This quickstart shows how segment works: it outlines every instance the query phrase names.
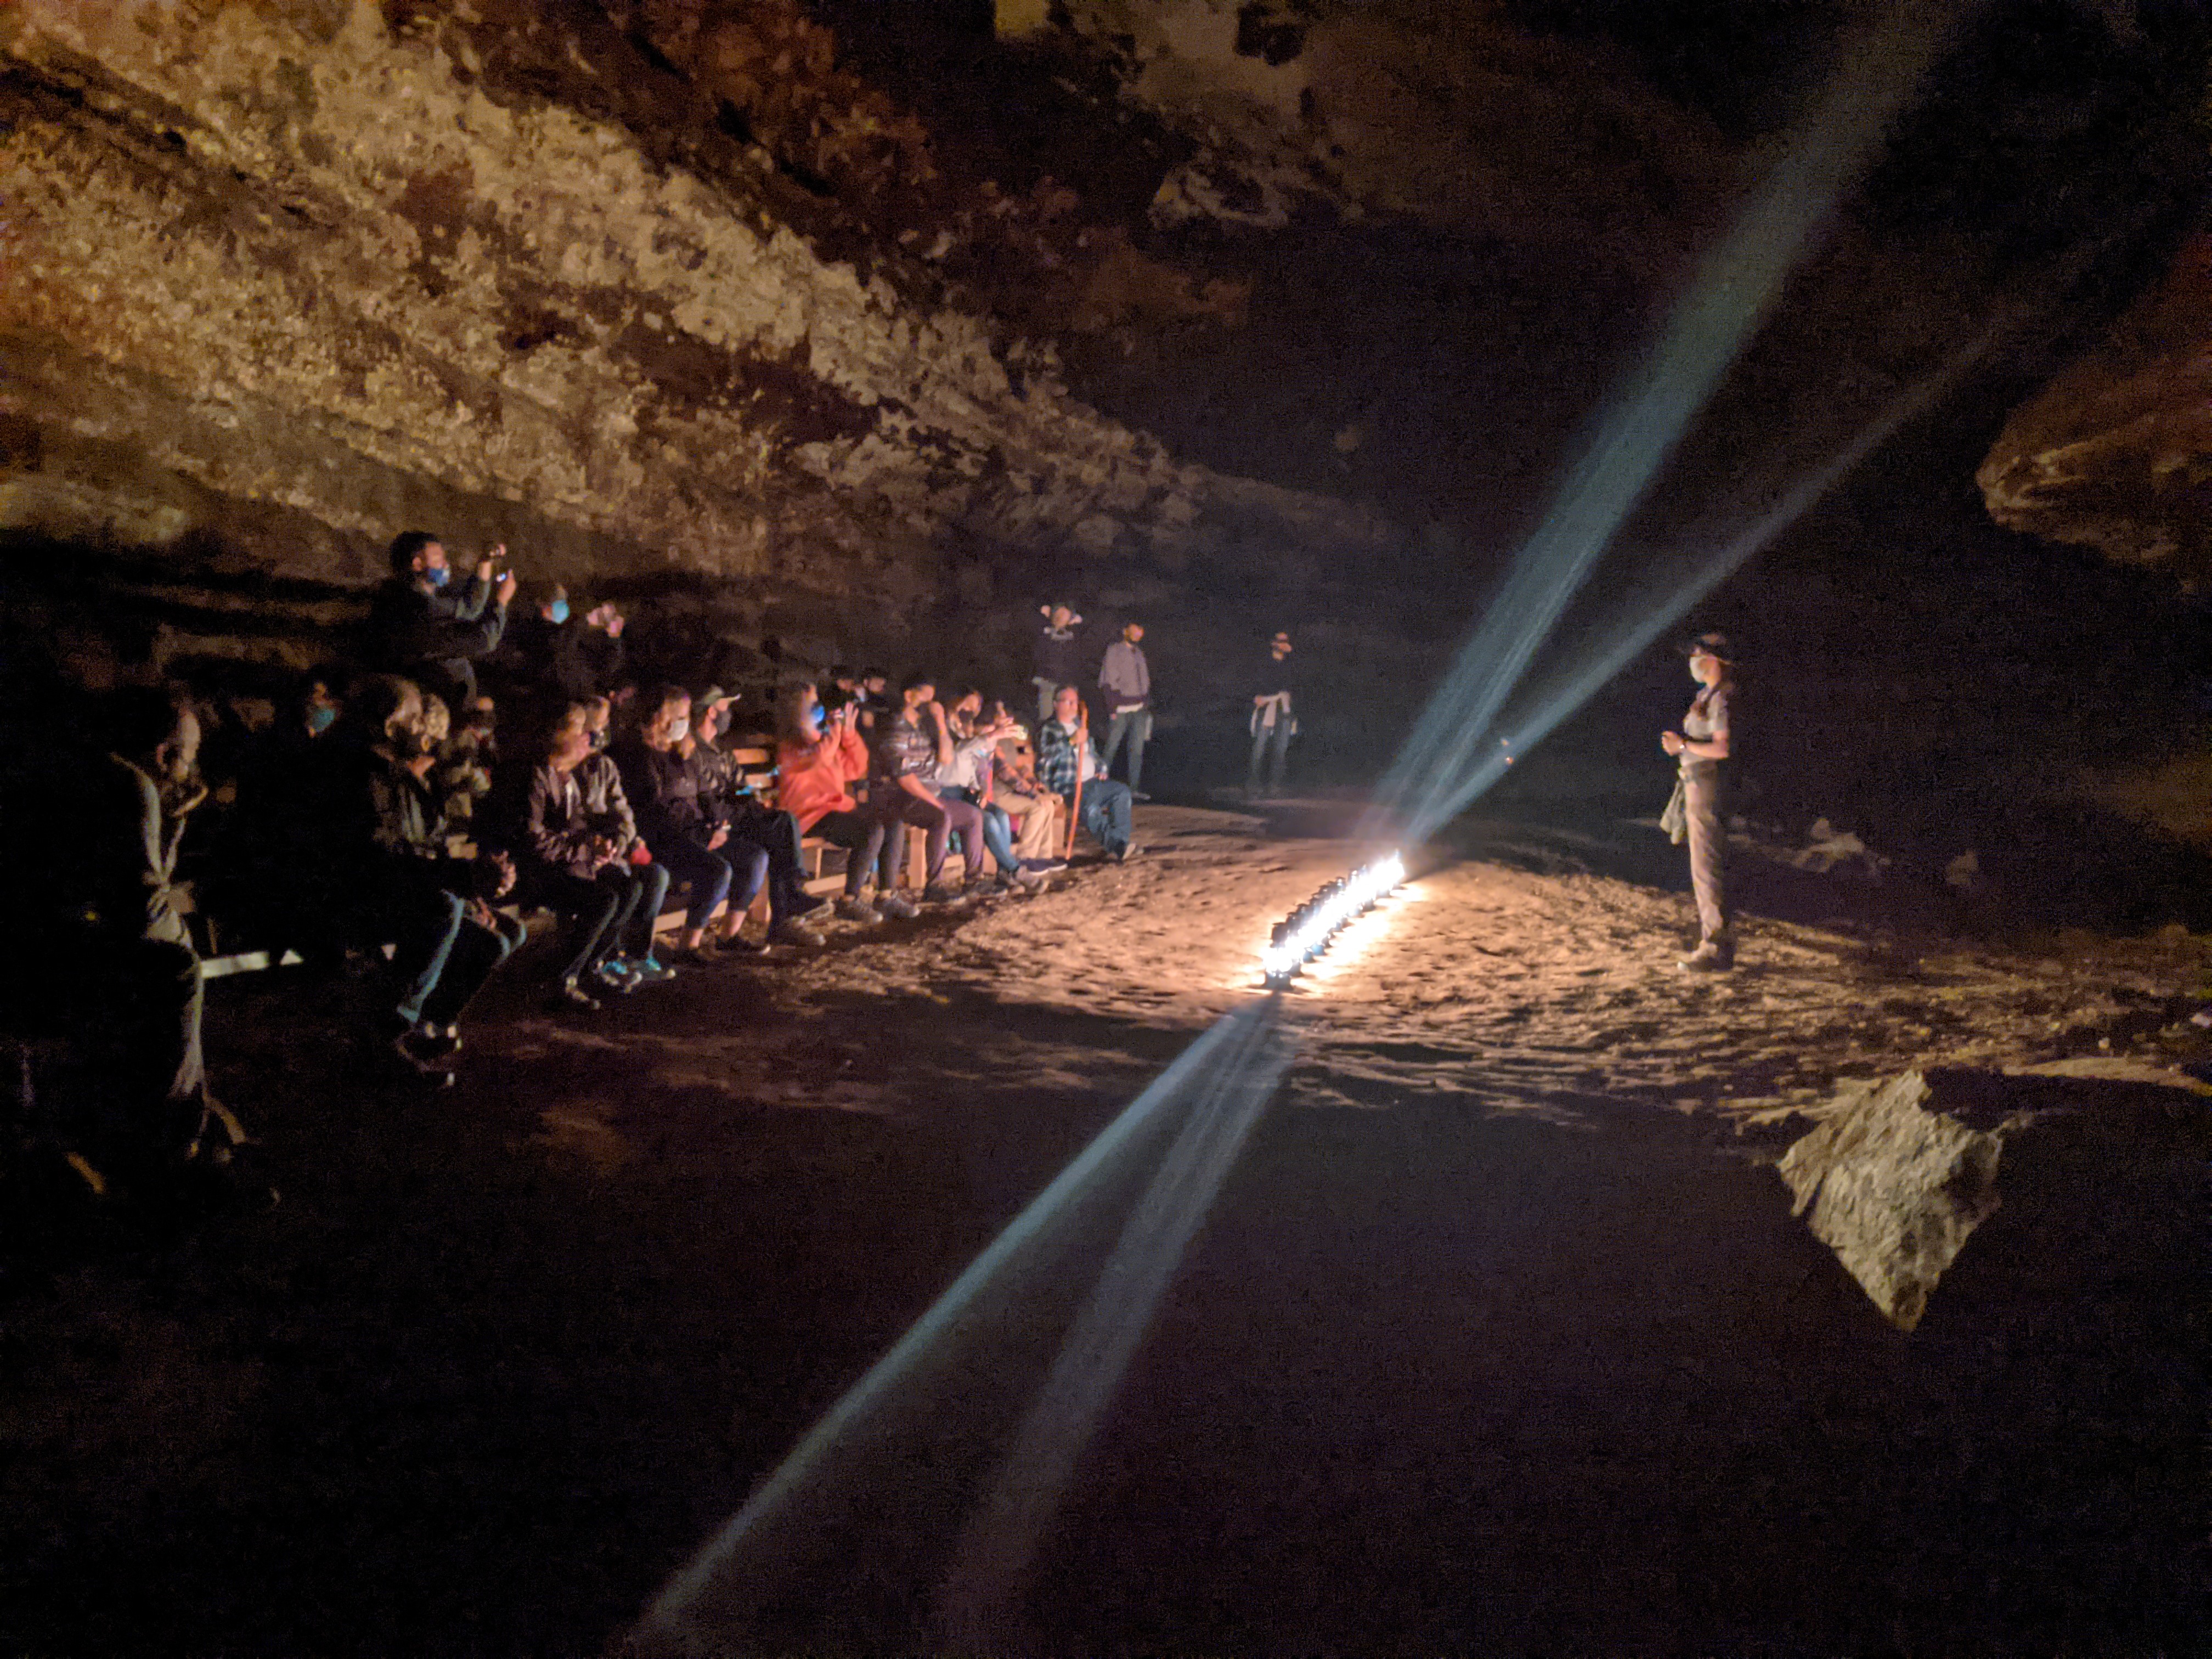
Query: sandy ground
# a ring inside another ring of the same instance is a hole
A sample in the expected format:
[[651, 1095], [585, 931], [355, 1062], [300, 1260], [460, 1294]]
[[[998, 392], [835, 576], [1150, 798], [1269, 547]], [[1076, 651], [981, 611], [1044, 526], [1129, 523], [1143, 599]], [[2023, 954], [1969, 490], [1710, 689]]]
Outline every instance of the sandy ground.
[[[1742, 969], [1706, 979], [1675, 969], [1690, 918], [1677, 853], [1647, 830], [1471, 823], [1285, 996], [1295, 1063], [1179, 1276], [1039, 1566], [1027, 1639], [1045, 1652], [2186, 1651], [2198, 1614], [2181, 1538], [2197, 1521], [2202, 1322], [2175, 1326], [2177, 1284], [2110, 1243], [2134, 1288], [2083, 1303], [2022, 1297], [2021, 1263], [1984, 1264], [1909, 1340], [1889, 1329], [1796, 1222], [1766, 1163], [1838, 1080], [1936, 1063], [2069, 1068], [2179, 1085], [2209, 1044], [2190, 1024], [2212, 938], [2045, 933], [1844, 870], [1816, 876], [1746, 854]], [[1320, 805], [1272, 816], [1148, 807], [1137, 862], [1080, 870], [1047, 894], [836, 939], [815, 957], [701, 969], [581, 1020], [540, 1013], [520, 964], [485, 1000], [459, 1089], [432, 1097], [380, 1089], [293, 987], [245, 981], [221, 987], [210, 1026], [222, 1088], [265, 1137], [285, 1201], [275, 1216], [172, 1232], [99, 1218], [62, 1224], [7, 1261], [0, 1646], [28, 1653], [594, 1653], [976, 1251], [1203, 1027], [1251, 998], [1267, 926], [1356, 855]], [[933, 1408], [929, 1456], [885, 1464], [838, 1547], [796, 1575], [767, 1647], [883, 1651], [915, 1640], [930, 1564], [1047, 1342], [1040, 1311]]]

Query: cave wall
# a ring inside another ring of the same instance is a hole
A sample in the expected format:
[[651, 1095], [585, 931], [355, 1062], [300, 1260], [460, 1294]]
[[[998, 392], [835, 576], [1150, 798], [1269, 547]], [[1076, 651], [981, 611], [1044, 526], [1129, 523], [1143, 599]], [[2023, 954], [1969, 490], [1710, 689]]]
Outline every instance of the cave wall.
[[2212, 233], [2200, 233], [2183, 247], [2160, 284], [2120, 319], [2101, 345], [2072, 363], [2012, 414], [1976, 474], [1988, 511], [2002, 525], [2051, 539], [2091, 546], [2115, 561], [2163, 568], [2196, 583], [2212, 579]]
[[[725, 135], [685, 155], [621, 117], [654, 57], [626, 58], [555, 7], [525, 31], [537, 73], [495, 76], [464, 26], [481, 8], [427, 19], [404, 9], [324, 0], [244, 6], [161, 0], [113, 5], [30, 0], [0, 11], [0, 197], [6, 214], [0, 343], [6, 374], [0, 531], [81, 542], [185, 548], [230, 566], [357, 583], [395, 529], [428, 525], [464, 546], [504, 539], [536, 574], [569, 580], [665, 568], [899, 608], [963, 583], [966, 599], [1101, 566], [1187, 580], [1196, 562], [1224, 581], [1294, 580], [1312, 550], [1354, 551], [1395, 533], [1372, 512], [1180, 463], [1142, 432], [1101, 416], [1068, 391], [1052, 350], [1012, 336], [885, 262], [836, 258], [792, 223], [789, 171], [751, 134]], [[828, 70], [786, 56], [788, 77]]]

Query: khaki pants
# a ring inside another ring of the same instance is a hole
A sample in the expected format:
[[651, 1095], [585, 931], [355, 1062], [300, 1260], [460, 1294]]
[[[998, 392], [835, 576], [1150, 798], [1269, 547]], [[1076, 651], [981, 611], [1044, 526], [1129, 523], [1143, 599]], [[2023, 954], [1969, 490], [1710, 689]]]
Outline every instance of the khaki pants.
[[1051, 794], [1032, 797], [1006, 792], [994, 793], [991, 803], [1006, 813], [1016, 827], [1016, 853], [1022, 859], [1048, 859], [1059, 856], [1062, 842], [1060, 832], [1061, 801]]
[[1723, 817], [1723, 787], [1718, 777], [1685, 776], [1684, 802], [1686, 818], [1686, 836], [1694, 899], [1699, 920], [1701, 942], [1733, 943], [1724, 877], [1726, 830]]

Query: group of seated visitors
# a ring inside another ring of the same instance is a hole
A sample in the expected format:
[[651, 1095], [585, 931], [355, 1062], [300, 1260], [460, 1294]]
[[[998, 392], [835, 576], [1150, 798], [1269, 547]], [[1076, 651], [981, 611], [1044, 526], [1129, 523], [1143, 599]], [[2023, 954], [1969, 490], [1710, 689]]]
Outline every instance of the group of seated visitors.
[[[470, 1003], [527, 936], [519, 914], [539, 908], [557, 920], [544, 992], [553, 1010], [574, 1014], [726, 954], [821, 947], [806, 861], [811, 847], [843, 850], [839, 918], [866, 925], [984, 895], [1035, 890], [1064, 862], [1076, 813], [1113, 860], [1131, 857], [1129, 790], [1105, 778], [1071, 685], [1033, 736], [1004, 704], [969, 688], [941, 702], [933, 677], [846, 670], [781, 687], [774, 710], [773, 782], [732, 755], [728, 692], [626, 681], [621, 612], [604, 602], [576, 617], [557, 588], [509, 629], [517, 584], [501, 549], [457, 578], [437, 538], [413, 532], [398, 538], [371, 612], [365, 671], [318, 668], [226, 768], [218, 837], [199, 902], [226, 934], [329, 973], [354, 960], [369, 965], [374, 1050], [408, 1076], [449, 1083]], [[150, 690], [123, 696], [72, 775], [65, 841], [39, 869], [69, 872], [41, 897], [68, 926], [76, 1013], [102, 1007], [137, 1127], [112, 1136], [196, 1156], [213, 1120], [198, 1046], [202, 967], [184, 921], [175, 863], [186, 815], [201, 802], [198, 720], [183, 697]], [[665, 961], [654, 930], [674, 889], [686, 907]], [[749, 932], [747, 916], [764, 900], [766, 928]], [[910, 833], [923, 866], [908, 871]]]

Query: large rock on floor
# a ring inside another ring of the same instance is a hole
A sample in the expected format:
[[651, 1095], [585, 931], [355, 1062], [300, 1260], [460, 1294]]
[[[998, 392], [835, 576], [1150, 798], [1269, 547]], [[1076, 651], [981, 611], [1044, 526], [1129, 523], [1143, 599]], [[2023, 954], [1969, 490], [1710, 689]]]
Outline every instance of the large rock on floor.
[[1792, 1213], [1809, 1215], [1809, 1224], [1892, 1322], [1907, 1331], [1918, 1323], [1936, 1284], [1977, 1226], [1997, 1208], [1996, 1173], [2004, 1140], [1999, 1133], [1976, 1130], [1926, 1105], [1934, 1092], [1923, 1073], [1913, 1071], [1881, 1085], [1856, 1086], [1820, 1127], [1793, 1145], [1778, 1166], [1796, 1200]]
[[[1946, 1305], [1961, 1317], [2002, 1323], [2050, 1318], [2094, 1321], [2125, 1285], [2157, 1278], [2200, 1247], [2209, 1196], [2206, 1157], [2212, 1150], [2212, 1091], [2179, 1073], [2125, 1061], [2092, 1059], [2004, 1073], [1944, 1067], [1847, 1087], [1828, 1108], [1819, 1127], [1790, 1146], [1778, 1168], [1800, 1213], [1892, 1323], [1909, 1332], [1923, 1320], [1936, 1283], [1948, 1276]], [[1973, 1252], [1957, 1260], [1979, 1229]]]

